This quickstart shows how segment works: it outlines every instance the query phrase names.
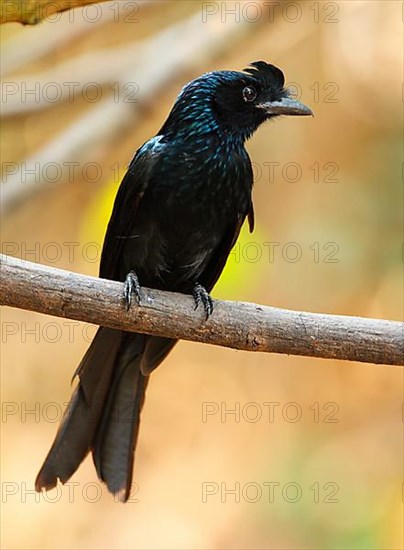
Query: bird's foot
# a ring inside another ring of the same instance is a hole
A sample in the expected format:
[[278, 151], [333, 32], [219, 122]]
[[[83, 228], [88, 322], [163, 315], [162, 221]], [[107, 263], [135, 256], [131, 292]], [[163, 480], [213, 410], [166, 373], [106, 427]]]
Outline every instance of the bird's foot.
[[124, 287], [124, 299], [126, 306], [127, 312], [130, 308], [132, 303], [132, 297], [134, 295], [139, 306], [141, 302], [140, 287], [139, 279], [134, 271], [130, 271], [127, 275], [125, 280]]
[[206, 321], [213, 312], [213, 301], [211, 297], [207, 291], [203, 286], [198, 283], [196, 283], [193, 290], [193, 295], [195, 302], [195, 311], [198, 307], [201, 302], [204, 308], [206, 316]]

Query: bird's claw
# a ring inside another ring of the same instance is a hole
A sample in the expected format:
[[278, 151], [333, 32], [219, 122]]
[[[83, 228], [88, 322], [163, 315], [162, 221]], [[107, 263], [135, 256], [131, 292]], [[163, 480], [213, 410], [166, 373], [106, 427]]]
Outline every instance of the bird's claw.
[[134, 295], [139, 306], [141, 302], [140, 287], [139, 279], [134, 271], [130, 271], [127, 275], [125, 280], [124, 287], [124, 299], [126, 306], [127, 311], [131, 308], [132, 298]]
[[206, 316], [206, 321], [213, 312], [213, 301], [211, 297], [207, 291], [203, 286], [196, 282], [193, 292], [193, 296], [195, 301], [195, 311], [202, 302], [204, 308]]

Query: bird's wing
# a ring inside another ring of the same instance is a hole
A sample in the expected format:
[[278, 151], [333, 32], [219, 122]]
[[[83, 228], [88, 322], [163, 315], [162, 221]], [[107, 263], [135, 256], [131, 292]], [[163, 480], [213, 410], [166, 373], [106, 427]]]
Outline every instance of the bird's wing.
[[252, 233], [254, 229], [255, 223], [255, 219], [253, 203], [251, 200], [250, 209], [248, 213], [248, 219], [249, 229], [250, 233]]
[[[239, 212], [235, 221], [229, 225], [227, 230], [224, 236], [215, 250], [210, 261], [204, 271], [199, 282], [209, 291], [213, 288], [220, 276], [224, 268], [230, 253], [238, 238], [241, 229], [246, 217], [248, 217], [248, 221], [250, 233], [254, 231], [254, 210], [251, 195], [249, 205], [244, 212]], [[247, 170], [244, 183], [247, 188], [252, 189], [253, 185], [253, 173], [251, 163], [247, 154], [241, 160]]]
[[162, 148], [160, 141], [160, 136], [156, 136], [144, 144], [137, 152], [130, 164], [128, 170], [123, 178], [116, 196], [112, 213], [107, 229], [104, 241], [100, 265], [100, 278], [117, 279], [120, 258], [123, 248], [131, 234], [135, 221], [136, 213], [144, 193], [151, 179], [155, 168], [161, 160]]
[[236, 223], [229, 227], [224, 237], [215, 251], [208, 265], [204, 271], [200, 279], [201, 284], [209, 291], [213, 288], [220, 276], [226, 264], [228, 256], [236, 242], [245, 219], [247, 215], [250, 231], [251, 233], [253, 229], [254, 219], [253, 207], [251, 202], [249, 211], [246, 213], [238, 215]]

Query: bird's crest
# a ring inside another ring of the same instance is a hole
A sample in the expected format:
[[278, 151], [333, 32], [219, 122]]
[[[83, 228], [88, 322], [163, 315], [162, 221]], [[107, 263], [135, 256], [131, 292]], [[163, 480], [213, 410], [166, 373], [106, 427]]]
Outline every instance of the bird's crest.
[[275, 87], [280, 89], [284, 87], [285, 80], [283, 72], [278, 68], [271, 64], [269, 64], [263, 61], [254, 61], [256, 62], [251, 62], [249, 67], [245, 68], [244, 71], [249, 74], [263, 83], [265, 87]]

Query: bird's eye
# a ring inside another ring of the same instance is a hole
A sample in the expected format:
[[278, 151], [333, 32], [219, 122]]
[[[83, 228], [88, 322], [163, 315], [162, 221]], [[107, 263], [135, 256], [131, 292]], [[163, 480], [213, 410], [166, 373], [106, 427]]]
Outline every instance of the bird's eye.
[[255, 88], [248, 86], [243, 89], [243, 98], [245, 102], [250, 102], [254, 101], [257, 96], [257, 92], [256, 92]]

